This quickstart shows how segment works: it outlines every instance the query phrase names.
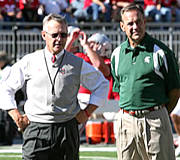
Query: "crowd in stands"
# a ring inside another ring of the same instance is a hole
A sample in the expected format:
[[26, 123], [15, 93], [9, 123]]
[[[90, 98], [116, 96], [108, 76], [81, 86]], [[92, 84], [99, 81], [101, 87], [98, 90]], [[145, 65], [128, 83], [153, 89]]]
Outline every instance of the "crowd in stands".
[[141, 3], [144, 7], [145, 15], [148, 21], [155, 22], [180, 22], [180, 0], [0, 0], [0, 21], [9, 22], [15, 21], [20, 22], [41, 22], [44, 16], [50, 13], [56, 13], [66, 16], [67, 22], [73, 24], [81, 21], [86, 22], [119, 22], [120, 18], [120, 13], [121, 8], [133, 2]]

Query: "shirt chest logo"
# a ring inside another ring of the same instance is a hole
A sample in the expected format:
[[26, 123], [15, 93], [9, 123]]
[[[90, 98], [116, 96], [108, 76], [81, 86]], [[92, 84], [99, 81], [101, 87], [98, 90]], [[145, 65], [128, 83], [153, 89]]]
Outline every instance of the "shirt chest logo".
[[149, 64], [150, 62], [150, 56], [146, 56], [144, 59], [144, 62]]

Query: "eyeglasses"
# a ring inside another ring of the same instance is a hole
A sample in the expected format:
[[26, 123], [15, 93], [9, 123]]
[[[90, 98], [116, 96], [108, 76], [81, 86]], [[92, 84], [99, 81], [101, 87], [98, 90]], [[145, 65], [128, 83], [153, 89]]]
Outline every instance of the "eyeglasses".
[[68, 34], [66, 33], [54, 33], [52, 34], [45, 31], [45, 32], [53, 38], [56, 38], [60, 35], [61, 38], [67, 38]]

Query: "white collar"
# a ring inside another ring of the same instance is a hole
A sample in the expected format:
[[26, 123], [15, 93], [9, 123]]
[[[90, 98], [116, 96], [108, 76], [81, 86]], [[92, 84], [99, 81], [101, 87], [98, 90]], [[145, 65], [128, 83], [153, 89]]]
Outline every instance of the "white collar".
[[[46, 46], [45, 49], [45, 53], [47, 58], [51, 60], [53, 54], [50, 52], [49, 51]], [[56, 53], [56, 58], [59, 59], [59, 57], [60, 57], [64, 54], [65, 50], [63, 49], [62, 51], [57, 54]]]

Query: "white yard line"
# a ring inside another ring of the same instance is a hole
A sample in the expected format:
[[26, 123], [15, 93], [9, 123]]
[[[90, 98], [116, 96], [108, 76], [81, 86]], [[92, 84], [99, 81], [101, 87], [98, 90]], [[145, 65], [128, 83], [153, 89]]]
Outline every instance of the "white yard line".
[[2, 149], [1, 148], [0, 153], [22, 153], [22, 150], [20, 149]]
[[[80, 152], [95, 152], [93, 151], [102, 152], [100, 151], [105, 152], [116, 152], [116, 147], [102, 147], [98, 146], [94, 147], [95, 146], [91, 147], [87, 146], [88, 147], [84, 146], [80, 146]], [[8, 146], [4, 147], [0, 147], [0, 153], [22, 153], [22, 149], [20, 144], [19, 147], [17, 144], [16, 146], [12, 146], [6, 147]]]
[[18, 157], [22, 158], [22, 155], [0, 155], [0, 157], [6, 157], [13, 158]]

